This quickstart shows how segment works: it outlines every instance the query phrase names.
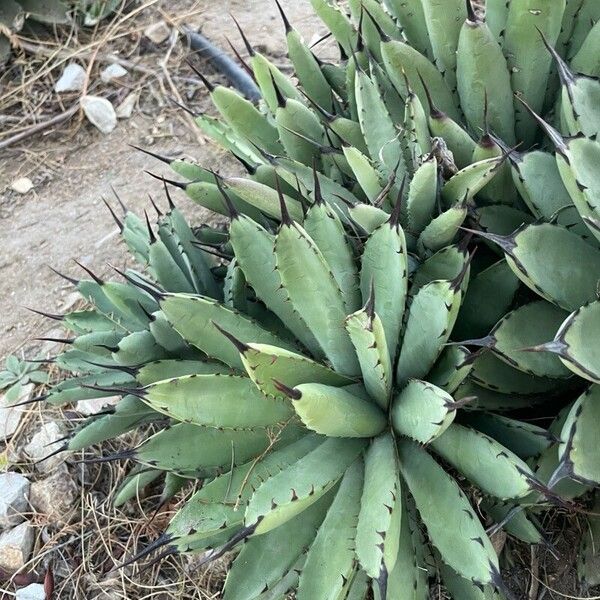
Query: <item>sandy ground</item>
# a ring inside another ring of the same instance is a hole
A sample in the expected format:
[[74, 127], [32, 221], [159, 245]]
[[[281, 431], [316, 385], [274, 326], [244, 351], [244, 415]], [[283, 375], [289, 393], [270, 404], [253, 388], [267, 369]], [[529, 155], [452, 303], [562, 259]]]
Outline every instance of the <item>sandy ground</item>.
[[[105, 136], [87, 124], [70, 138], [64, 133], [69, 127], [29, 140], [23, 145], [0, 153], [0, 361], [11, 352], [24, 350], [31, 355], [32, 339], [52, 329], [52, 323], [29, 312], [25, 306], [52, 312], [63, 310], [70, 301], [72, 289], [49, 270], [48, 265], [78, 277], [81, 272], [72, 259], [79, 260], [100, 274], [108, 271], [107, 262], [122, 264], [126, 257], [125, 248], [119, 243], [115, 225], [101, 201], [102, 196], [113, 200], [111, 185], [115, 188], [128, 207], [138, 212], [149, 208], [148, 193], [157, 199], [162, 198], [161, 184], [142, 172], [146, 169], [172, 177], [169, 168], [127, 146], [132, 143], [166, 154], [186, 154], [213, 168], [233, 168], [223, 164], [222, 156], [212, 144], [198, 145], [181, 117], [171, 110], [159, 110], [153, 115], [136, 114], [129, 120], [121, 121], [116, 130]], [[206, 36], [225, 47], [225, 35], [241, 46], [229, 12], [237, 17], [252, 42], [274, 56], [283, 59], [284, 37], [283, 28], [273, 3], [267, 0], [233, 0], [224, 2], [206, 2], [206, 9], [195, 19]], [[309, 3], [284, 0], [283, 4], [292, 21], [308, 40], [324, 28], [311, 13]], [[35, 189], [23, 196], [10, 190], [10, 183], [20, 176], [29, 176], [36, 184]], [[193, 221], [196, 225], [211, 216], [195, 207], [180, 194], [179, 204], [194, 215]], [[162, 4], [174, 15], [179, 4], [190, 4], [179, 0]], [[158, 18], [158, 14], [147, 14], [149, 20]]]

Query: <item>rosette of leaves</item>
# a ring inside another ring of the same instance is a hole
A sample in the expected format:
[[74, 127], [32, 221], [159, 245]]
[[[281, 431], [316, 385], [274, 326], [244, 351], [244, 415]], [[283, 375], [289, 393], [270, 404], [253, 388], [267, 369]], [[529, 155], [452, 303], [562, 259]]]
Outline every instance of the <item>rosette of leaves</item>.
[[[198, 116], [198, 125], [242, 161], [248, 177], [221, 177], [193, 163], [158, 156], [189, 182], [173, 182], [201, 205], [231, 218], [227, 229], [191, 228], [174, 206], [159, 216], [157, 231], [130, 213], [118, 221], [125, 241], [146, 270], [124, 272], [125, 281], [73, 280], [92, 307], [59, 317], [75, 335], [56, 363], [75, 374], [50, 392], [48, 400], [56, 403], [122, 392], [123, 399], [112, 412], [96, 416], [67, 443], [76, 450], [152, 421], [158, 432], [131, 451], [102, 459], [133, 458], [139, 465], [118, 496], [122, 502], [142, 484], [165, 473], [165, 498], [189, 478], [206, 481], [175, 517], [163, 537], [140, 554], [207, 551], [207, 561], [241, 545], [226, 582], [225, 598], [281, 598], [292, 588], [300, 598], [364, 598], [371, 581], [377, 598], [428, 598], [427, 578], [438, 570], [454, 598], [490, 598], [502, 587], [498, 561], [482, 522], [465, 493], [467, 481], [488, 521], [530, 544], [543, 542], [533, 505], [578, 497], [600, 482], [596, 422], [598, 399], [594, 311], [599, 273], [596, 151], [597, 3], [590, 1], [557, 2], [542, 9], [525, 0], [487, 2], [486, 22], [464, 1], [349, 2], [350, 16], [325, 0], [311, 2], [341, 48], [340, 62], [321, 63], [283, 16], [297, 84], [248, 44], [249, 66], [264, 97], [257, 107], [232, 90], [206, 82], [220, 117]], [[549, 430], [531, 423], [543, 407]], [[556, 149], [529, 150], [549, 138]], [[468, 246], [483, 238], [474, 257]]]
[[42, 384], [47, 384], [49, 380], [48, 373], [40, 368], [40, 364], [34, 361], [20, 360], [17, 356], [9, 355], [5, 361], [4, 370], [0, 371], [0, 390], [2, 390], [5, 398], [5, 403], [14, 402], [20, 395], [23, 387], [29, 383]]

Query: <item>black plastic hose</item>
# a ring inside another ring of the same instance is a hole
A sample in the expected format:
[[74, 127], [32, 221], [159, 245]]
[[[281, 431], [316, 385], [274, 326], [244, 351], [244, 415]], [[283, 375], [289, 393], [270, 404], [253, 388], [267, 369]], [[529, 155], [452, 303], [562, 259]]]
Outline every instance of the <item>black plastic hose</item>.
[[186, 29], [185, 32], [188, 38], [190, 48], [197, 53], [203, 58], [207, 59], [218, 72], [225, 76], [232, 86], [242, 93], [247, 98], [253, 102], [257, 102], [262, 96], [260, 90], [249, 74], [221, 49], [216, 46], [201, 34]]

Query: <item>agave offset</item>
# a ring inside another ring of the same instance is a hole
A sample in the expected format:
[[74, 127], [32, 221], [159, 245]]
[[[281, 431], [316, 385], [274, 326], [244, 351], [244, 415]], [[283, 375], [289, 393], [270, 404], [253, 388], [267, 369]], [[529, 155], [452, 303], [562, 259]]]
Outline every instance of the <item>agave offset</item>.
[[[204, 551], [207, 562], [240, 547], [223, 590], [226, 599], [281, 598], [291, 589], [299, 599], [366, 598], [370, 587], [377, 598], [426, 600], [429, 580], [437, 571], [456, 600], [508, 596], [486, 524], [534, 545], [545, 541], [536, 516], [539, 507], [576, 498], [600, 483], [597, 424], [600, 408], [598, 338], [599, 223], [598, 60], [600, 6], [592, 0], [538, 4], [529, 0], [487, 1], [485, 20], [464, 0], [349, 1], [350, 15], [326, 0], [311, 1], [340, 47], [341, 60], [333, 65], [317, 59], [282, 13], [297, 84], [244, 40], [263, 99], [257, 107], [231, 89], [205, 82], [221, 118], [197, 116], [198, 125], [242, 162], [248, 177], [223, 177], [191, 162], [158, 156], [188, 182], [170, 181], [200, 205], [230, 218], [228, 226], [191, 228], [171, 201], [155, 228], [130, 213], [116, 218], [126, 243], [145, 271], [122, 271], [123, 281], [73, 280], [91, 308], [57, 317], [75, 335], [55, 362], [75, 375], [53, 388], [45, 399], [55, 404], [122, 393], [114, 411], [96, 416], [70, 439], [65, 449], [78, 450], [152, 421], [157, 432], [129, 452], [91, 460], [133, 459], [139, 464], [117, 496], [120, 503], [164, 473], [166, 499], [191, 478], [205, 481], [175, 516], [164, 535], [137, 556]], [[531, 423], [542, 411], [548, 430]], [[598, 561], [587, 544], [586, 565]]]

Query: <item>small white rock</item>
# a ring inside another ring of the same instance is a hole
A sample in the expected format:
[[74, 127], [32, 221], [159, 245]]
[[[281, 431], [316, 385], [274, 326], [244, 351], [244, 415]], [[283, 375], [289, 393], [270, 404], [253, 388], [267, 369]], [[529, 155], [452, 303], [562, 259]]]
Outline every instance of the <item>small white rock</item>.
[[149, 39], [156, 44], [159, 44], [165, 41], [170, 35], [171, 31], [166, 22], [161, 20], [148, 26], [144, 31], [144, 35]]
[[138, 92], [130, 92], [118, 106], [116, 109], [117, 118], [122, 119], [126, 119], [130, 118], [136, 105], [138, 98]]
[[117, 63], [112, 63], [102, 70], [100, 74], [101, 80], [106, 83], [118, 78], [125, 76], [128, 72], [124, 67]]
[[84, 400], [78, 401], [75, 407], [75, 410], [86, 416], [91, 416], [101, 411], [104, 407], [113, 406], [120, 401], [120, 396], [114, 396], [112, 397], [108, 397]]
[[27, 561], [32, 551], [34, 536], [33, 528], [29, 524], [25, 522], [12, 529], [5, 532], [0, 535], [0, 568], [12, 574], [22, 568]]
[[107, 99], [95, 96], [87, 95], [80, 99], [82, 108], [88, 120], [98, 129], [105, 134], [112, 132], [116, 126], [117, 122], [117, 118], [113, 106]]
[[[58, 440], [64, 435], [57, 423], [53, 421], [44, 424], [35, 434], [30, 441], [24, 448], [25, 452], [32, 461], [40, 461], [51, 453], [57, 446], [49, 446]], [[59, 454], [37, 463], [34, 467], [41, 472], [49, 472], [55, 467], [63, 462], [64, 458]]]
[[29, 585], [26, 587], [18, 589], [15, 596], [16, 600], [45, 600], [46, 597], [43, 585], [35, 583]]
[[27, 177], [22, 177], [15, 180], [11, 183], [11, 188], [15, 191], [20, 194], [25, 194], [32, 190], [34, 186], [32, 181]]
[[57, 93], [75, 91], [79, 91], [83, 89], [86, 77], [86, 72], [81, 65], [74, 63], [70, 63], [64, 70], [59, 79], [56, 83], [54, 88]]
[[29, 502], [30, 482], [23, 475], [13, 472], [0, 473], [0, 529], [11, 527], [20, 524], [25, 518], [23, 514], [29, 510]]
[[10, 405], [26, 401], [30, 398], [34, 388], [34, 384], [27, 384], [21, 388], [20, 394], [16, 397], [11, 397], [10, 394], [0, 394], [0, 441], [5, 441], [11, 437], [17, 430], [22, 414], [27, 409], [23, 407], [17, 407], [9, 408]]

